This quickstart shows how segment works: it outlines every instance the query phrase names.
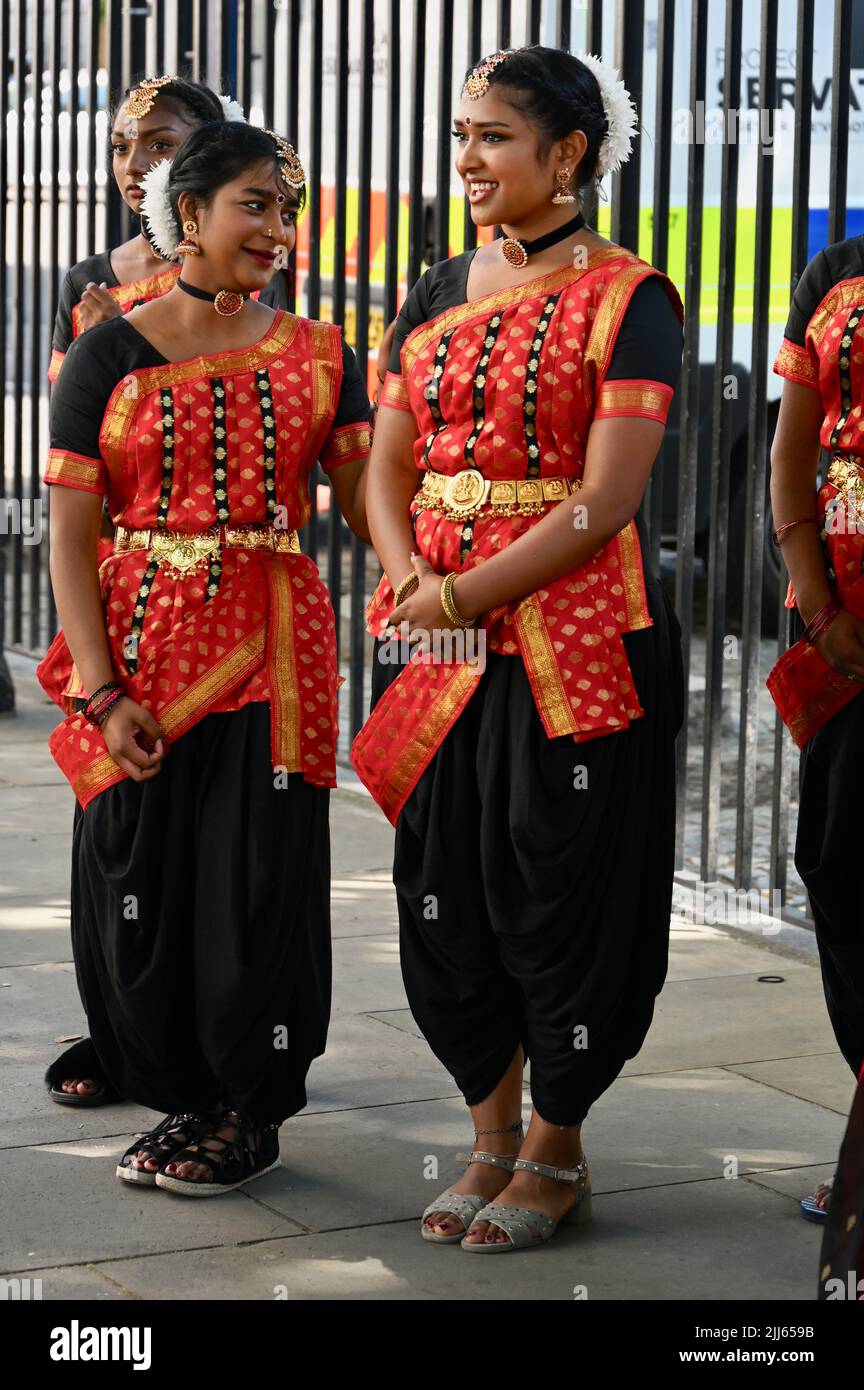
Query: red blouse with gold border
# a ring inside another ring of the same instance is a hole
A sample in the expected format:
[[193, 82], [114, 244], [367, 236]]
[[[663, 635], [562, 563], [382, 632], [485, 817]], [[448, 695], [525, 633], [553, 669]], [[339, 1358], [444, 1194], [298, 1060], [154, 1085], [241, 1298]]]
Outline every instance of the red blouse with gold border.
[[[674, 388], [650, 378], [650, 362], [643, 378], [606, 381], [618, 330], [636, 287], [648, 277], [659, 276], [681, 323], [684, 313], [676, 289], [665, 276], [626, 250], [614, 246], [593, 254], [584, 268], [567, 267], [524, 284], [447, 309], [408, 334], [401, 351], [401, 374], [388, 372], [379, 405], [413, 412], [419, 431], [414, 447], [417, 469], [452, 475], [472, 464], [487, 479], [581, 478], [592, 421], [626, 415], [666, 422]], [[651, 626], [636, 524], [634, 520], [578, 568], [518, 602], [501, 606], [482, 618], [488, 650], [522, 657], [547, 736], [571, 735], [575, 743], [621, 730], [644, 713], [636, 693], [620, 634]], [[475, 690], [482, 667], [468, 663], [411, 660], [389, 686], [351, 747], [354, 768], [393, 824], [416, 783]], [[468, 550], [463, 522], [423, 508], [415, 495], [410, 506], [418, 549], [438, 572], [467, 569], [484, 561], [541, 520], [540, 515], [477, 515], [470, 521]], [[368, 632], [379, 637], [392, 612], [392, 588], [385, 574], [367, 606]]]
[[[130, 531], [152, 528], [199, 533], [219, 525], [273, 524], [288, 532], [303, 527], [310, 515], [308, 477], [317, 458], [326, 472], [367, 455], [370, 440], [368, 399], [353, 355], [342, 343], [340, 328], [277, 311], [265, 336], [253, 346], [184, 362], [167, 363], [123, 317], [96, 326], [74, 344], [52, 398], [51, 448], [43, 481], [106, 495], [112, 520]], [[312, 560], [299, 552], [221, 548], [198, 568], [178, 578], [140, 549], [114, 553], [99, 567], [100, 583], [112, 664], [131, 697], [152, 711], [170, 742], [210, 712], [238, 709], [255, 699], [271, 705], [272, 764], [320, 786], [335, 786], [338, 678], [332, 603]], [[100, 732], [72, 712], [51, 734], [50, 749], [83, 806], [125, 775], [112, 760]], [[84, 693], [61, 630], [36, 671], [45, 690], [67, 712]]]
[[[864, 359], [864, 249], [861, 236], [825, 248], [807, 265], [794, 291], [786, 328], [773, 368], [779, 376], [818, 393], [823, 414], [819, 438], [832, 460], [826, 480], [816, 493], [817, 511], [828, 580], [843, 605], [864, 620]], [[816, 649], [798, 641], [779, 659], [766, 681], [778, 710], [800, 748], [820, 726], [860, 692], [860, 684], [834, 672]], [[785, 597], [787, 609], [798, 606], [791, 580]], [[857, 512], [861, 522], [848, 524]]]

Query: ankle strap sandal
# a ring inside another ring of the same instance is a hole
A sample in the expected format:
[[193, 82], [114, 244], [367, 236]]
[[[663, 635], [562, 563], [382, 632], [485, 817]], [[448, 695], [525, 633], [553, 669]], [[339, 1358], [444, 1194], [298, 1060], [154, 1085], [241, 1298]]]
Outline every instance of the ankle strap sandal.
[[477, 1213], [472, 1224], [484, 1221], [500, 1228], [510, 1238], [506, 1241], [484, 1242], [461, 1242], [462, 1248], [473, 1253], [497, 1253], [536, 1246], [549, 1240], [561, 1224], [582, 1225], [591, 1218], [591, 1199], [590, 1176], [587, 1161], [584, 1157], [575, 1168], [566, 1169], [519, 1158], [514, 1163], [514, 1171], [527, 1171], [572, 1185], [576, 1193], [576, 1201], [558, 1222], [542, 1211], [494, 1203], [490, 1203]]
[[[447, 1189], [424, 1210], [421, 1219], [421, 1237], [435, 1243], [460, 1243], [470, 1225], [486, 1202], [486, 1198], [478, 1194], [460, 1193]], [[512, 1172], [519, 1154], [503, 1155], [476, 1149], [469, 1152], [458, 1152], [454, 1157], [468, 1166], [473, 1163], [482, 1163]], [[451, 1235], [441, 1235], [431, 1230], [426, 1224], [428, 1217], [437, 1212], [448, 1212], [457, 1217], [464, 1229]], [[475, 1139], [485, 1133], [503, 1133], [515, 1131], [521, 1139], [522, 1121], [504, 1129], [475, 1132]]]

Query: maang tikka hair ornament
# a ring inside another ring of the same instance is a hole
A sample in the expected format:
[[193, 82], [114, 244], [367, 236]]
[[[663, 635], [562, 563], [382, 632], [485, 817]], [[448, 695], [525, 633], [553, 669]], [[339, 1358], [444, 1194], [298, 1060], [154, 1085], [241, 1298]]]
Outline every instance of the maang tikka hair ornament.
[[159, 89], [175, 80], [172, 75], [164, 75], [159, 77], [145, 79], [132, 90], [126, 100], [125, 105], [127, 115], [135, 119], [141, 118], [149, 114], [158, 95]]
[[292, 145], [276, 132], [266, 128], [264, 132], [271, 137], [276, 145], [277, 153], [282, 160], [280, 167], [280, 173], [286, 184], [295, 189], [303, 187], [306, 181], [305, 172], [297, 154]]

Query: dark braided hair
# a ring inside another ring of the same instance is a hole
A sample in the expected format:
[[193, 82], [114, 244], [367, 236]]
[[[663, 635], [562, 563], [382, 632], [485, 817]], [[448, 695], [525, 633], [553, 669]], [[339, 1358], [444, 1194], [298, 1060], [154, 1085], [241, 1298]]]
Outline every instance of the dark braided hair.
[[[170, 204], [178, 229], [182, 226], [183, 219], [179, 210], [179, 197], [184, 192], [195, 197], [204, 207], [208, 206], [217, 190], [237, 177], [253, 164], [270, 161], [276, 170], [285, 161], [276, 148], [272, 137], [259, 127], [244, 123], [223, 121], [200, 124], [184, 139], [171, 164], [168, 186]], [[306, 205], [306, 186], [291, 190], [298, 199], [298, 212]]]
[[592, 69], [568, 51], [537, 45], [517, 49], [487, 75], [490, 86], [501, 87], [501, 97], [519, 111], [536, 127], [539, 136], [538, 155], [545, 158], [556, 142], [578, 129], [586, 135], [587, 148], [576, 172], [577, 190], [580, 195], [595, 188], [598, 182], [597, 166], [601, 144], [609, 129], [599, 85]]

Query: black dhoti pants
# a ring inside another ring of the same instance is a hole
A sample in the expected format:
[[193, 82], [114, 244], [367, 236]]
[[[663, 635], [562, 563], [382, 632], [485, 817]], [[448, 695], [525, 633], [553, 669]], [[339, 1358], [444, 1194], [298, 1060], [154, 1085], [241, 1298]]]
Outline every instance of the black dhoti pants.
[[[799, 765], [799, 809], [794, 860], [798, 872], [807, 889], [813, 917], [827, 1008], [839, 1049], [857, 1078], [864, 1060], [864, 903], [856, 872], [861, 857], [860, 828], [864, 782], [864, 688], [854, 699], [817, 730], [802, 748]], [[792, 640], [796, 642], [805, 628], [796, 609], [791, 612]]]
[[[622, 637], [645, 714], [624, 730], [578, 744], [569, 736], [548, 738], [541, 722], [521, 657], [490, 653], [475, 692], [409, 797], [396, 825], [393, 875], [398, 904], [402, 974], [411, 1011], [436, 1057], [445, 1065], [469, 1104], [477, 1104], [495, 1090], [521, 1042], [530, 1061], [532, 1102], [542, 1119], [561, 1125], [577, 1125], [642, 1045], [667, 971], [675, 833], [675, 738], [683, 718], [683, 672], [678, 618], [658, 580], [645, 575], [653, 626]], [[376, 660], [372, 705], [401, 668]]]
[[73, 842], [71, 921], [76, 975], [93, 1042], [106, 1075], [121, 1096], [166, 1113], [230, 1105], [262, 1124], [284, 1120], [306, 1105], [305, 1079], [311, 1061], [325, 1051], [331, 993], [329, 789], [312, 786], [297, 773], [277, 777], [270, 760], [270, 705], [255, 701], [237, 711], [209, 714], [172, 745], [158, 775], [143, 784], [125, 778], [76, 812]]

